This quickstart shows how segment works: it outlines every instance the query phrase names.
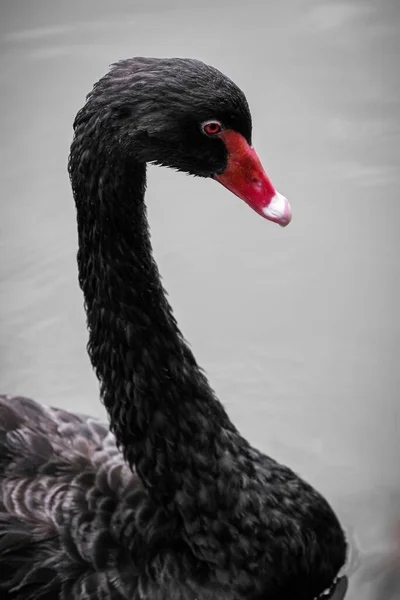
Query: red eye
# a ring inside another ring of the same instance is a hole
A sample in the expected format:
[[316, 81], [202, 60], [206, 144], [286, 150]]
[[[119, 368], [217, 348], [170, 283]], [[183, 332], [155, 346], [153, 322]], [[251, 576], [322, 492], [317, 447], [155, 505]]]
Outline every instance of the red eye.
[[214, 135], [220, 133], [222, 130], [221, 123], [212, 121], [207, 123], [203, 124], [203, 130], [206, 134], [210, 135]]

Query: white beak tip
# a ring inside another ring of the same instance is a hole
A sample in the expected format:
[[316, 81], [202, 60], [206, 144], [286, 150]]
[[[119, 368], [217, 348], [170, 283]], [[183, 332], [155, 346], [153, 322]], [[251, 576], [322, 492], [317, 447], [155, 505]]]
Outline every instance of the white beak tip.
[[287, 226], [290, 222], [292, 217], [292, 213], [289, 201], [288, 202], [287, 198], [278, 192], [276, 192], [268, 205], [263, 209], [263, 213], [266, 218], [277, 223], [283, 227]]

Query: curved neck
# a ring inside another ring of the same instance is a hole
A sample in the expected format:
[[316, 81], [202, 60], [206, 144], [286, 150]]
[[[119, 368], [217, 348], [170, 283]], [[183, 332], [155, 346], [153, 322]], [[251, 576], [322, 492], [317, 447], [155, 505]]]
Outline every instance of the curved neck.
[[154, 498], [165, 506], [179, 502], [179, 496], [185, 494], [185, 506], [187, 510], [189, 497], [198, 502], [198, 481], [203, 475], [218, 474], [218, 462], [230, 447], [238, 453], [239, 436], [213, 392], [179, 331], [166, 297], [152, 254], [144, 200], [146, 169], [144, 165], [111, 154], [104, 158], [72, 147], [70, 173], [77, 209], [79, 244], [78, 260], [80, 284], [84, 294], [89, 334], [88, 352], [100, 382], [101, 394], [110, 417], [111, 427], [127, 461], [135, 467]]

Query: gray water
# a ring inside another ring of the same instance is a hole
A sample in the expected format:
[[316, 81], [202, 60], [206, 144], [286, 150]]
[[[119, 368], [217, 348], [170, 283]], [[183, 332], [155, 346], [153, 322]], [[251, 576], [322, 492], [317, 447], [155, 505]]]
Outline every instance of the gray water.
[[[349, 600], [393, 600], [400, 597], [399, 573], [389, 569], [395, 550], [395, 525], [400, 518], [399, 421], [399, 243], [400, 79], [398, 73], [400, 9], [399, 2], [290, 0], [266, 3], [230, 1], [221, 2], [68, 0], [9, 0], [0, 7], [0, 66], [1, 106], [0, 369], [2, 392], [25, 394], [43, 402], [104, 416], [85, 348], [87, 338], [81, 293], [77, 286], [75, 213], [66, 170], [73, 118], [93, 84], [116, 59], [138, 55], [197, 57], [218, 67], [244, 88], [253, 112], [255, 146], [274, 185], [292, 201], [293, 221], [285, 230], [267, 223], [217, 183], [190, 178], [164, 169], [150, 168], [147, 196], [155, 254], [180, 325], [235, 423], [253, 444], [299, 472], [328, 497], [344, 523], [354, 549]], [[393, 591], [379, 587], [391, 583]]]

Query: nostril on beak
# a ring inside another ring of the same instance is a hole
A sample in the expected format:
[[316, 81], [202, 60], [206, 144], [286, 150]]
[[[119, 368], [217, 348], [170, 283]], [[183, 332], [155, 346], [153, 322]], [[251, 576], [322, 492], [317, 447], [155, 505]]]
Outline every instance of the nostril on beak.
[[255, 188], [260, 189], [261, 189], [262, 184], [261, 179], [260, 179], [257, 177], [252, 177], [251, 179], [251, 183]]

